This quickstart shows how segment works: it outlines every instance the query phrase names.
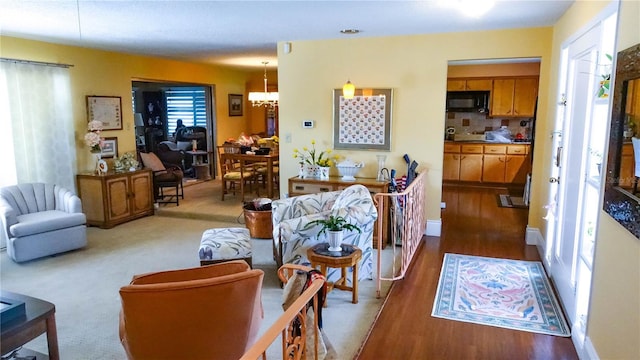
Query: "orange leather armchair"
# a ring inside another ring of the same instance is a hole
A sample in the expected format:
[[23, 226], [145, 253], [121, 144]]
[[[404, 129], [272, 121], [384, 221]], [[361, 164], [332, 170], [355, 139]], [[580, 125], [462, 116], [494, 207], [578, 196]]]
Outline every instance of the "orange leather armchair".
[[120, 314], [120, 339], [129, 359], [239, 359], [255, 340], [263, 317], [261, 298], [261, 288], [264, 275], [263, 270], [252, 270], [245, 261], [229, 261], [229, 262], [181, 270], [165, 271], [134, 276], [130, 284], [119, 289], [123, 307]]

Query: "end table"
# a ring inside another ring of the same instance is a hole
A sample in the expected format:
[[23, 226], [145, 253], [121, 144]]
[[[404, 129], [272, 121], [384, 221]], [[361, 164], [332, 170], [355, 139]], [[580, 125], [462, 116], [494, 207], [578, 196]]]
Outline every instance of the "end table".
[[[332, 268], [341, 268], [341, 278], [334, 283], [328, 282], [327, 294], [334, 288], [352, 292], [352, 303], [358, 304], [358, 263], [362, 256], [362, 250], [355, 246], [348, 244], [341, 244], [342, 251], [338, 252], [328, 251], [329, 243], [321, 243], [312, 247], [307, 250], [307, 256], [311, 263], [311, 267], [316, 268], [318, 265], [322, 274], [327, 277], [327, 267]], [[346, 269], [353, 266], [352, 281], [352, 286], [347, 285]], [[327, 300], [323, 306], [327, 307]]]

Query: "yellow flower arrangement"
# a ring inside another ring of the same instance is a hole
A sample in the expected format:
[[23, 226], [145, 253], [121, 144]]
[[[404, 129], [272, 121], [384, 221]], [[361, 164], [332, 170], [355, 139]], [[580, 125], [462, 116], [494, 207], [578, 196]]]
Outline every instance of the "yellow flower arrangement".
[[310, 165], [317, 165], [323, 167], [329, 167], [332, 165], [332, 161], [338, 160], [338, 155], [333, 156], [333, 160], [330, 155], [332, 151], [330, 149], [323, 151], [318, 154], [315, 145], [315, 140], [311, 140], [312, 148], [303, 147], [303, 153], [296, 148], [294, 148], [294, 152], [293, 157], [299, 159], [301, 163], [306, 163]]

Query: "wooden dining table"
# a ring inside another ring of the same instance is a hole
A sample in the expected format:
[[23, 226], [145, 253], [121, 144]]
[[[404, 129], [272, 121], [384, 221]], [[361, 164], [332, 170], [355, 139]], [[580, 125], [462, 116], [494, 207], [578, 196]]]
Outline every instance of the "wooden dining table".
[[225, 156], [239, 162], [241, 167], [254, 163], [266, 163], [267, 173], [267, 197], [273, 199], [274, 195], [273, 189], [274, 189], [273, 183], [274, 175], [273, 168], [274, 170], [274, 163], [279, 160], [279, 153], [272, 153], [265, 155], [250, 154], [232, 153], [226, 153]]

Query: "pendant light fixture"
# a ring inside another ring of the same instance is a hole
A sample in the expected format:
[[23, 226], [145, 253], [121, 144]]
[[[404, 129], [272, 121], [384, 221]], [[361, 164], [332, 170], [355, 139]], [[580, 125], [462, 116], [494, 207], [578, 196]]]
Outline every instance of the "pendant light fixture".
[[343, 97], [346, 99], [351, 99], [354, 97], [355, 91], [355, 85], [348, 80], [344, 85], [343, 88]]
[[[351, 99], [354, 97], [355, 93], [355, 86], [348, 78], [348, 80], [344, 85], [342, 89], [343, 93], [343, 97], [346, 99]], [[348, 35], [353, 35], [357, 34], [361, 31], [357, 29], [342, 29], [344, 30], [340, 30], [340, 33]]]
[[267, 87], [267, 67], [268, 61], [263, 61], [262, 63], [264, 66], [264, 80], [263, 78], [264, 86], [264, 92], [249, 92], [248, 97], [253, 106], [278, 107], [279, 96], [278, 92], [268, 92]]

